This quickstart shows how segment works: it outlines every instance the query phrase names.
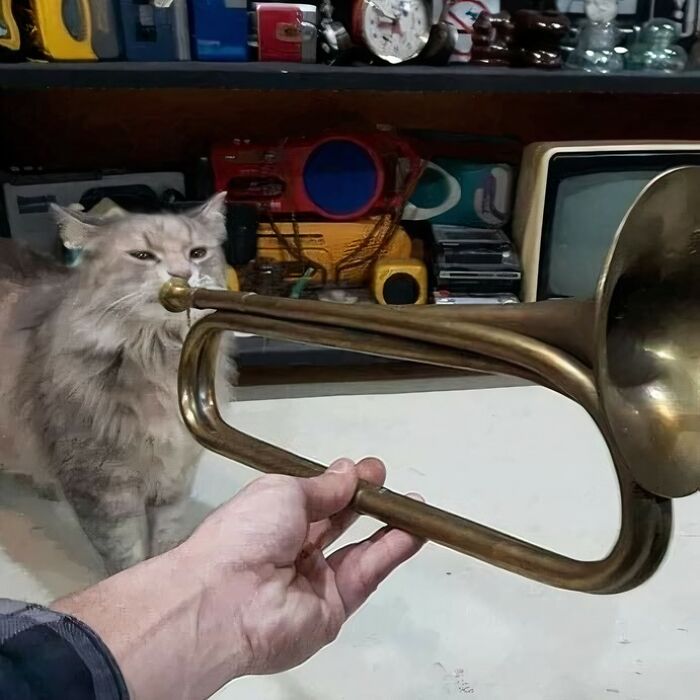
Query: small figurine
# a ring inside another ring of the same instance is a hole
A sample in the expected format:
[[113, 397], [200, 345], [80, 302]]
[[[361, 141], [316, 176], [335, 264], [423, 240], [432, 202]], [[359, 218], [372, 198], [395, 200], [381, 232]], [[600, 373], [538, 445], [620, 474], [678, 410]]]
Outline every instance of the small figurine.
[[459, 34], [457, 28], [448, 18], [450, 7], [447, 2], [442, 2], [442, 9], [440, 9], [439, 2], [433, 2], [433, 13], [438, 12], [436, 21], [432, 24], [427, 44], [416, 61], [425, 65], [440, 66], [447, 65], [455, 51], [459, 38]]
[[566, 63], [567, 67], [598, 73], [611, 73], [620, 71], [624, 69], [624, 60], [622, 54], [616, 50], [622, 36], [615, 20], [617, 13], [617, 0], [586, 0], [584, 5], [586, 17], [581, 26], [576, 47], [569, 56]]
[[334, 8], [330, 0], [321, 0], [318, 9], [320, 18], [318, 36], [318, 43], [319, 55], [321, 62], [331, 64], [338, 63], [351, 52], [353, 45], [349, 34], [343, 23], [334, 19]]
[[561, 41], [570, 30], [570, 21], [566, 16], [554, 9], [536, 10], [523, 9], [516, 11], [513, 17], [514, 33], [511, 56], [513, 66], [553, 69], [561, 68], [562, 63]]
[[659, 18], [646, 22], [638, 36], [630, 48], [626, 58], [626, 69], [631, 70], [671, 73], [684, 70], [687, 62], [687, 52], [677, 44], [680, 37], [680, 27], [675, 21]]
[[444, 0], [444, 8], [446, 9], [445, 20], [454, 26], [457, 34], [455, 47], [449, 61], [454, 64], [470, 63], [471, 59], [473, 25], [482, 12], [498, 12], [500, 5], [500, 0]]
[[514, 27], [509, 12], [502, 12], [495, 14], [487, 12], [482, 12], [474, 23], [472, 30], [472, 37], [471, 64], [491, 66], [511, 66], [511, 47], [513, 40]]

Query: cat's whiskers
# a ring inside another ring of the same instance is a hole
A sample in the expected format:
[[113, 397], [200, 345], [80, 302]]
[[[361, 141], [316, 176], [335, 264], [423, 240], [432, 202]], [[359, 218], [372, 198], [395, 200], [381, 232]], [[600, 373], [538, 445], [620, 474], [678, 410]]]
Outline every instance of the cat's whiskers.
[[[142, 297], [143, 293], [141, 289], [131, 292], [130, 292], [115, 300], [109, 304], [101, 310], [101, 316], [107, 313], [124, 302], [128, 300], [132, 299], [136, 297]], [[130, 309], [134, 307], [130, 307]]]

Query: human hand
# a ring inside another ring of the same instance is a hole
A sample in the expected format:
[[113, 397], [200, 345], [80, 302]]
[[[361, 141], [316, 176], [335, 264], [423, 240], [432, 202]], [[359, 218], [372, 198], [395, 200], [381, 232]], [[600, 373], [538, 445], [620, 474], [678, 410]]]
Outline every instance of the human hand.
[[[385, 480], [385, 467], [377, 459], [365, 459], [356, 465], [348, 460], [338, 460], [322, 476], [306, 479], [278, 476], [265, 476], [251, 483], [232, 500], [210, 515], [181, 548], [185, 557], [207, 563], [207, 580], [219, 583], [208, 587], [201, 610], [202, 615], [225, 616], [232, 613], [247, 648], [248, 657], [244, 666], [246, 674], [273, 673], [288, 669], [304, 661], [335, 638], [343, 624], [394, 569], [420, 549], [422, 541], [404, 532], [385, 527], [365, 541], [346, 546], [325, 557], [324, 548], [342, 534], [357, 516], [347, 508], [356, 490], [358, 478], [380, 486]], [[237, 658], [235, 667], [240, 668], [241, 659]]]
[[54, 602], [52, 608], [79, 618], [95, 631], [111, 651], [122, 672], [133, 700], [197, 700], [207, 698], [229, 681], [243, 675], [279, 672], [301, 663], [335, 638], [344, 622], [398, 565], [417, 552], [423, 542], [404, 532], [385, 527], [365, 541], [342, 548], [326, 557], [322, 549], [336, 539], [357, 516], [348, 508], [360, 478], [376, 485], [384, 484], [385, 468], [378, 460], [366, 459], [356, 465], [347, 459], [335, 463], [321, 476], [309, 479], [263, 475], [206, 518], [190, 538], [176, 548], [108, 578], [83, 591]]

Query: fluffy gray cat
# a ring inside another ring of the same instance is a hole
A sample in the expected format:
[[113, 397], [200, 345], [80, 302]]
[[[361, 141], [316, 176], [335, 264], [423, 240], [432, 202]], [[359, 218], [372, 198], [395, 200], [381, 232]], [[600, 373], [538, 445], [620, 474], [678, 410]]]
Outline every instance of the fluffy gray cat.
[[[185, 314], [170, 314], [158, 302], [159, 287], [172, 275], [187, 279], [194, 286], [225, 288], [223, 195], [219, 194], [197, 209], [183, 214], [125, 214], [103, 220], [56, 207], [55, 211], [66, 246], [82, 248], [80, 263], [72, 269], [61, 268], [6, 240], [0, 251], [0, 331], [2, 335], [2, 366], [0, 378], [0, 469], [29, 476], [40, 489], [57, 485], [76, 513], [82, 527], [103, 559], [108, 572], [116, 572], [169, 549], [182, 539], [180, 520], [190, 492], [195, 466], [201, 451], [180, 418], [177, 396], [177, 372], [181, 346], [188, 327]], [[218, 375], [232, 381], [232, 367], [226, 366]], [[231, 354], [221, 352], [223, 364]]]

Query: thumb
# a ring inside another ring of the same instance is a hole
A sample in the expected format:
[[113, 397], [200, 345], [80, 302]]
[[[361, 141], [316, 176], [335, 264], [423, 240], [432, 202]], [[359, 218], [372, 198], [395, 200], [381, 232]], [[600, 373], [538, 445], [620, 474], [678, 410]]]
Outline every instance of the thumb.
[[359, 480], [357, 467], [350, 459], [340, 459], [333, 463], [323, 474], [319, 476], [300, 480], [305, 495], [307, 515], [310, 522], [315, 522], [329, 517], [341, 511], [348, 506], [354, 495]]

